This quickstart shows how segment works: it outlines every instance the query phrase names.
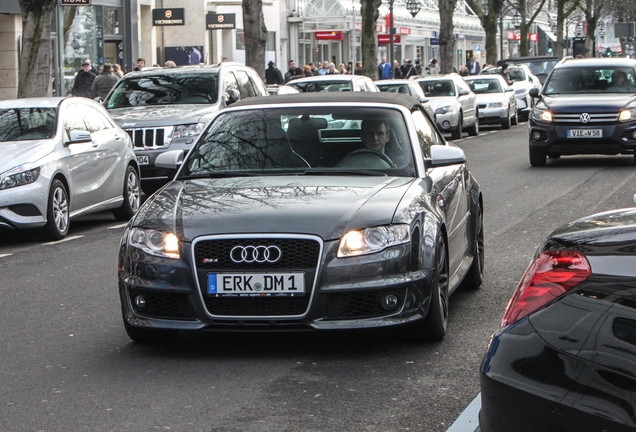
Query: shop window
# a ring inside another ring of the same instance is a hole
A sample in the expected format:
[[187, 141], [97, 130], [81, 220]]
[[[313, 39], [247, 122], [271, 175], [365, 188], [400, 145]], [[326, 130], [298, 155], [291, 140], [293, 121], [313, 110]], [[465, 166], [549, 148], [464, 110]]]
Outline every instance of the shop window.
[[104, 6], [103, 9], [103, 24], [104, 34], [106, 35], [115, 36], [113, 35], [120, 36], [121, 34], [121, 8]]
[[274, 32], [267, 32], [266, 47], [266, 51], [276, 51], [276, 43], [275, 45], [276, 39], [275, 41], [276, 33]]
[[245, 50], [245, 34], [243, 29], [237, 29], [236, 32], [236, 50]]

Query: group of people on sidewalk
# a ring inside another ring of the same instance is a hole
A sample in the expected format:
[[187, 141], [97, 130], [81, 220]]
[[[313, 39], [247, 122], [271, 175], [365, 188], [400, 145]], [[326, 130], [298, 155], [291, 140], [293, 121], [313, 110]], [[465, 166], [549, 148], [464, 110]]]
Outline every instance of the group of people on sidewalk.
[[[76, 75], [71, 92], [73, 96], [80, 97], [105, 99], [110, 91], [124, 74], [119, 64], [111, 64], [107, 63], [101, 66], [99, 71], [93, 66], [90, 59], [86, 58], [83, 62], [80, 69]], [[145, 59], [139, 58], [133, 71], [139, 71], [146, 67]], [[167, 61], [165, 67], [176, 67], [176, 64], [172, 61]]]
[[[281, 71], [276, 67], [275, 61], [269, 61], [268, 66], [265, 72], [265, 84], [276, 84], [281, 85], [297, 78], [326, 75], [342, 75], [351, 74], [352, 66], [352, 61], [347, 64], [341, 63], [337, 66], [333, 62], [323, 61], [318, 69], [312, 61], [301, 68], [297, 66], [295, 60], [289, 60], [289, 70], [283, 75]], [[357, 61], [354, 70], [355, 74], [362, 74], [362, 62]]]
[[[422, 69], [419, 59], [414, 62], [410, 59], [405, 59], [403, 64], [401, 66], [395, 59], [393, 66], [393, 78], [398, 79], [408, 79], [413, 76], [430, 75], [436, 75], [440, 74], [440, 68], [436, 59], [432, 59], [428, 66], [424, 69]], [[381, 62], [378, 66], [378, 74], [381, 79], [391, 79], [391, 66], [386, 62], [386, 57], [382, 57]]]

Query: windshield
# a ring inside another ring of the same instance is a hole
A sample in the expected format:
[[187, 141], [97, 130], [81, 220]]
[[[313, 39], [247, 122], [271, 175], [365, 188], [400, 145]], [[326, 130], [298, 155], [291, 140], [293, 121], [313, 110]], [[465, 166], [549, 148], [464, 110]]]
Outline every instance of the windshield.
[[115, 88], [105, 103], [106, 109], [138, 106], [164, 105], [175, 104], [205, 104], [216, 103], [218, 96], [218, 73], [183, 74], [174, 74], [156, 75], [123, 79], [118, 82]]
[[564, 68], [554, 70], [549, 80], [545, 85], [543, 93], [547, 95], [551, 94], [602, 93], [632, 93], [636, 90], [635, 83], [634, 68], [606, 67]]
[[420, 85], [424, 92], [425, 96], [430, 97], [456, 96], [454, 86], [452, 80], [427, 80], [425, 81], [418, 81]]
[[554, 59], [549, 60], [537, 60], [530, 62], [524, 62], [523, 64], [529, 67], [530, 71], [537, 76], [542, 75], [546, 75], [550, 73], [556, 64], [558, 60]]
[[282, 175], [342, 174], [415, 176], [415, 172], [410, 144], [403, 116], [399, 111], [391, 109], [348, 107], [288, 107], [230, 112], [218, 117], [199, 141], [186, 160], [180, 178], [277, 174]]
[[495, 79], [472, 79], [467, 81], [472, 91], [477, 94], [492, 93], [499, 93], [503, 92], [503, 90], [500, 81]]
[[55, 134], [56, 126], [57, 112], [57, 108], [16, 108], [14, 109], [0, 109], [0, 142], [13, 141], [20, 141], [44, 139], [52, 138]]
[[352, 91], [351, 85], [350, 81], [339, 82], [327, 81], [310, 81], [306, 82], [290, 82], [286, 84], [302, 92], [322, 92], [345, 91]]

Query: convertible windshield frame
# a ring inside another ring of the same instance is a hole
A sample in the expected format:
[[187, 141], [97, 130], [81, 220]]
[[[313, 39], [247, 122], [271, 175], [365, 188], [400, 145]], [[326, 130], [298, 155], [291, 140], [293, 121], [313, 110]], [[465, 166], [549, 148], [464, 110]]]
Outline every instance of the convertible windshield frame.
[[21, 141], [26, 141], [48, 139], [55, 137], [57, 131], [58, 107], [41, 107], [17, 108], [0, 108], [0, 142]]
[[[219, 114], [190, 151], [177, 175], [177, 180], [198, 177], [240, 177], [244, 171], [246, 177], [259, 173], [266, 175], [328, 175], [329, 171], [336, 175], [382, 175], [415, 177], [417, 170], [409, 133], [409, 129], [401, 109], [385, 107], [309, 106], [296, 105], [251, 108], [225, 111]], [[361, 134], [363, 120], [368, 120], [367, 124], [383, 120], [390, 130], [384, 154], [375, 154], [372, 148], [364, 145]]]
[[112, 109], [143, 106], [155, 106], [183, 104], [214, 104], [219, 100], [218, 83], [219, 76], [218, 72], [208, 72], [202, 73], [190, 72], [188, 73], [158, 73], [154, 75], [138, 76], [123, 79], [119, 81], [104, 103], [106, 109]]

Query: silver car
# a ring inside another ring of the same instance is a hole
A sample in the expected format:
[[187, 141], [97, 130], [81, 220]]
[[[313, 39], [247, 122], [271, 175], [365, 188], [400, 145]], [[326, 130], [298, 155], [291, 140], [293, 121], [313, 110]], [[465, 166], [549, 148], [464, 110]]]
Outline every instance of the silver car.
[[381, 92], [398, 93], [406, 94], [410, 95], [422, 103], [424, 110], [428, 113], [430, 118], [435, 121], [435, 110], [427, 97], [426, 97], [422, 88], [418, 83], [412, 80], [402, 79], [393, 79], [391, 80], [382, 80], [374, 82]]
[[[511, 65], [508, 70], [510, 79], [513, 81], [511, 85], [513, 87], [517, 103], [518, 115], [520, 119], [527, 120], [533, 106], [533, 99], [529, 95], [530, 89], [535, 88], [540, 89], [541, 85], [540, 81], [530, 70], [527, 65]], [[481, 70], [480, 75], [491, 75], [500, 74], [502, 67], [492, 67]]]
[[68, 232], [70, 218], [90, 213], [110, 209], [118, 220], [129, 220], [140, 206], [140, 187], [138, 167], [130, 137], [116, 125], [101, 105], [87, 98], [35, 98], [0, 101], [0, 228], [11, 229], [39, 228], [47, 239], [62, 239]]
[[379, 92], [379, 90], [371, 79], [362, 75], [347, 75], [334, 74], [328, 75], [300, 78], [290, 81], [285, 85], [296, 89], [300, 92], [327, 92], [340, 91], [363, 92]]
[[513, 87], [508, 85], [501, 75], [475, 75], [464, 78], [476, 95], [479, 109], [479, 119], [481, 125], [488, 124], [501, 124], [503, 129], [508, 129], [513, 125], [517, 125], [518, 121], [517, 105]]

